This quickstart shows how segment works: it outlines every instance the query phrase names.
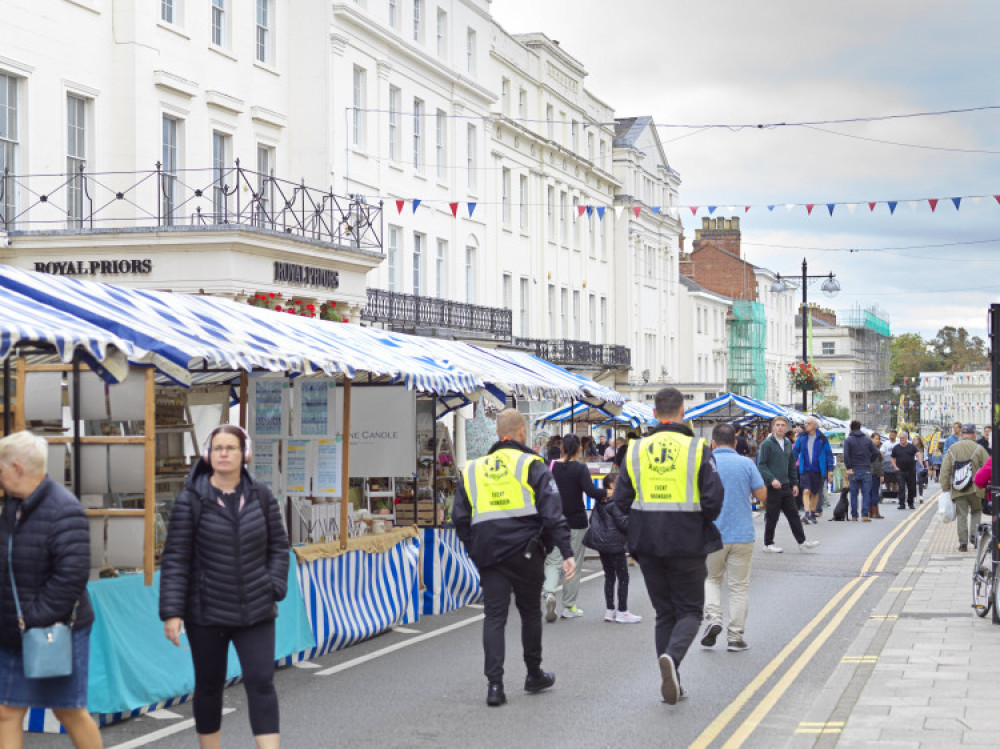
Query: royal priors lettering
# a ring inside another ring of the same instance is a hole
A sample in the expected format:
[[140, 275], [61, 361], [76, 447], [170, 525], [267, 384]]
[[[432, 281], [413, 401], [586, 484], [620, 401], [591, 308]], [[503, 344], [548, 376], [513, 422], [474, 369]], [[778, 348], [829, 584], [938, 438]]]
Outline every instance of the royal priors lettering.
[[305, 266], [291, 263], [275, 261], [274, 266], [274, 281], [279, 282], [321, 287], [329, 289], [339, 289], [339, 271], [309, 266]]
[[152, 259], [140, 259], [96, 260], [77, 260], [41, 262], [34, 262], [34, 271], [42, 273], [66, 276], [82, 276], [140, 274], [149, 274], [152, 270]]

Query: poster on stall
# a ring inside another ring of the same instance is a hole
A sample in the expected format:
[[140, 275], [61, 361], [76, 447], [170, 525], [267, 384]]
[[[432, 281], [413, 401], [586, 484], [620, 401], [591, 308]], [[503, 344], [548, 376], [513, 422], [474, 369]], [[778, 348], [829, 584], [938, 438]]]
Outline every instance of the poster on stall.
[[334, 439], [321, 439], [314, 442], [316, 453], [316, 477], [314, 487], [316, 496], [336, 498], [341, 497], [342, 479], [342, 438], [338, 436]]
[[255, 480], [263, 483], [268, 486], [275, 495], [283, 495], [279, 465], [279, 441], [275, 439], [260, 439], [253, 442], [251, 469]]
[[249, 382], [249, 401], [250, 407], [249, 424], [253, 439], [272, 437], [279, 438], [288, 435], [289, 390], [288, 381], [284, 376], [264, 375], [251, 375]]
[[314, 379], [299, 379], [294, 383], [295, 396], [293, 434], [297, 437], [313, 437], [322, 438], [336, 434], [339, 429], [336, 418], [336, 387], [334, 382], [327, 378], [318, 378]]
[[[349, 464], [349, 476], [354, 477], [391, 476], [411, 476], [416, 468], [416, 393], [404, 386], [374, 387], [354, 386], [351, 393], [351, 438]], [[343, 389], [337, 389], [337, 413], [343, 413]], [[342, 431], [342, 422], [337, 431]]]
[[285, 441], [284, 469], [286, 495], [311, 495], [311, 478], [313, 474], [313, 457], [312, 440], [299, 440], [291, 439]]

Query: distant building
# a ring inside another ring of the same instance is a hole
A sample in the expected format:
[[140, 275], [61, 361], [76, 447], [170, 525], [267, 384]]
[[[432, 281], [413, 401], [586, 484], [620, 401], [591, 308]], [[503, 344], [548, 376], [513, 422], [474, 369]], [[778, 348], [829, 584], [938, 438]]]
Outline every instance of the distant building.
[[946, 433], [950, 433], [950, 427], [954, 422], [973, 423], [980, 429], [990, 422], [989, 416], [991, 405], [991, 373], [987, 370], [961, 372], [928, 371], [919, 373], [920, 429], [928, 431], [935, 427], [941, 427]]

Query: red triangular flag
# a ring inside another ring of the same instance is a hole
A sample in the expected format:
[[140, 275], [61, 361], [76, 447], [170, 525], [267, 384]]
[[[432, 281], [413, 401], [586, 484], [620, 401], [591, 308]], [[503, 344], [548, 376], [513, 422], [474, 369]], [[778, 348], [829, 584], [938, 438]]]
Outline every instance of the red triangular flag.
[[[693, 206], [689, 206], [689, 207], [691, 211], [692, 215], [696, 215], [696, 214], [698, 210], [699, 206], [691, 205]], [[1000, 202], [1000, 196], [998, 196], [998, 202]]]
[[868, 204], [870, 209], [870, 212], [873, 212], [875, 207], [878, 204], [874, 201], [867, 202], [869, 203]]
[[745, 213], [748, 213], [751, 207], [752, 206], [746, 205], [745, 208]]
[[807, 212], [808, 216], [809, 214], [810, 216], [813, 209], [815, 204], [806, 204]]
[[450, 202], [449, 206], [453, 215], [453, 217], [457, 217], [457, 211], [459, 204], [458, 202]]
[[641, 208], [640, 206], [633, 206], [633, 211], [636, 218], [638, 218], [640, 214]]
[[1000, 195], [994, 195], [994, 197], [999, 204], [1000, 202]]
[[935, 212], [937, 204], [938, 204], [938, 199], [928, 199], [928, 202], [930, 206], [932, 212]]
[[405, 204], [405, 200], [395, 200], [398, 213], [401, 214], [402, 211]]
[[578, 213], [578, 217], [581, 217], [586, 210], [586, 206], [582, 205], [578, 205], [577, 208]]

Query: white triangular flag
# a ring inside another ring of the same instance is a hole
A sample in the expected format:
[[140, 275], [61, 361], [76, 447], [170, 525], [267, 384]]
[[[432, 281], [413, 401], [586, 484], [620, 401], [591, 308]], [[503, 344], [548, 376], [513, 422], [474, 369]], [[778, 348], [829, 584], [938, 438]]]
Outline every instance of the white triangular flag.
[[848, 209], [849, 213], [853, 214], [858, 204], [856, 203], [849, 203], [845, 204]]
[[785, 204], [786, 211], [791, 212], [792, 210], [795, 206], [795, 204]]
[[620, 219], [622, 213], [624, 209], [624, 206], [618, 205], [617, 204], [614, 208], [615, 216], [616, 219]]

